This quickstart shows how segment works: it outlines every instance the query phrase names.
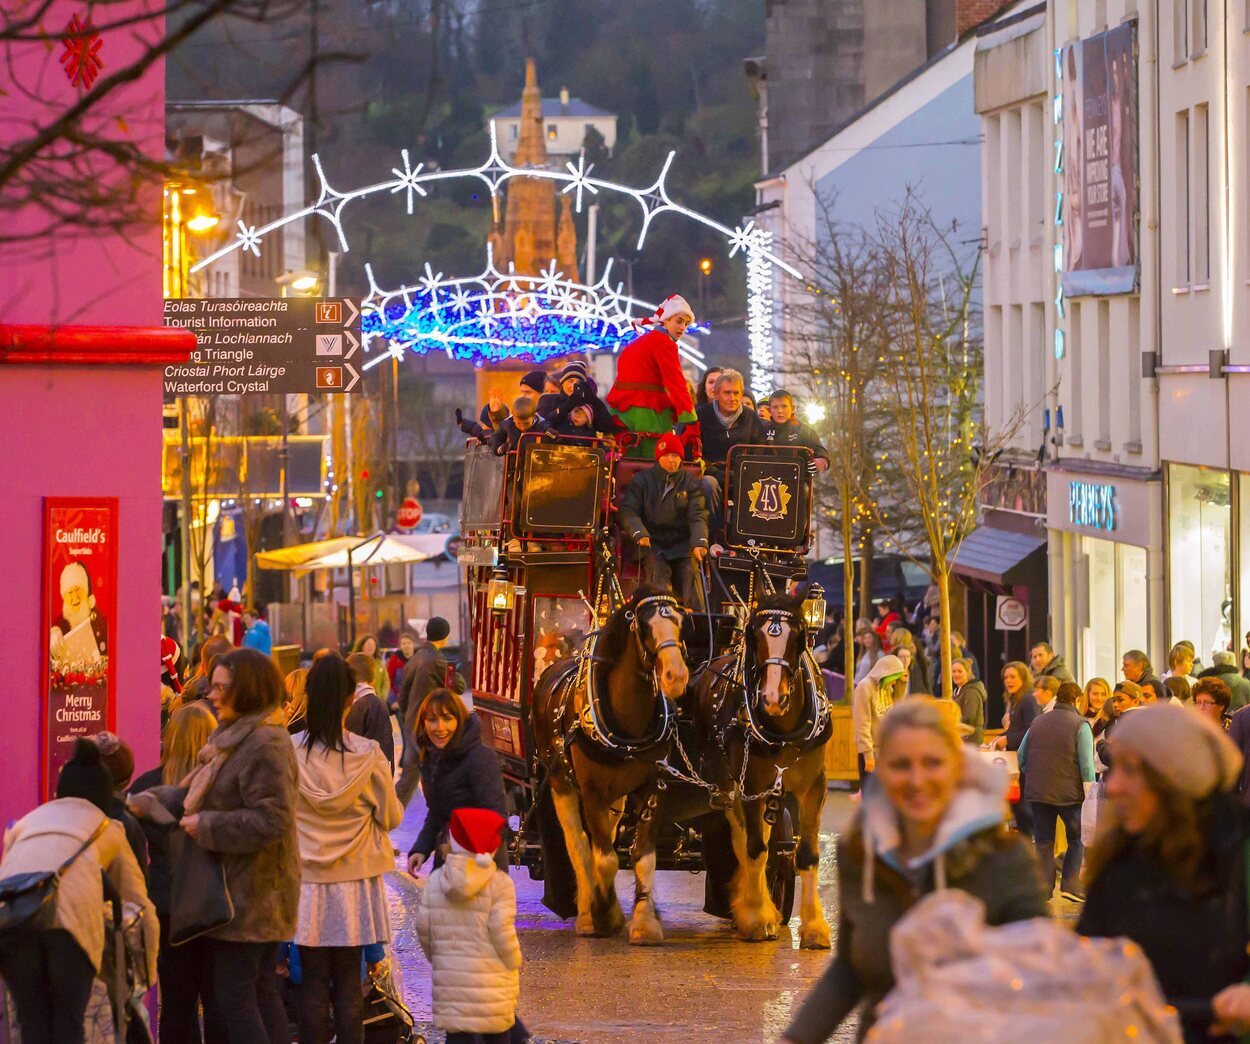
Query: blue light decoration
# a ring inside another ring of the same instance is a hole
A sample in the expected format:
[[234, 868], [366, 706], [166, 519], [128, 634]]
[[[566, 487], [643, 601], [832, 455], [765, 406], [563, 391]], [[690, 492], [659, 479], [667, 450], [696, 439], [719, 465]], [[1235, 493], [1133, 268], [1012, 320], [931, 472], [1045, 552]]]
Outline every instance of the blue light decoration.
[[[578, 353], [617, 351], [640, 335], [635, 320], [654, 313], [657, 305], [625, 294], [622, 284], [611, 285], [611, 260], [594, 286], [566, 279], [553, 260], [538, 276], [498, 271], [488, 244], [485, 270], [474, 277], [446, 280], [426, 263], [424, 276], [415, 284], [387, 291], [377, 286], [371, 265], [365, 266], [371, 290], [361, 303], [362, 348], [373, 357], [362, 366], [367, 370], [391, 357], [438, 352], [480, 365], [516, 358], [541, 363], [548, 359]], [[692, 337], [679, 342], [677, 351], [701, 372], [708, 366]], [[694, 332], [707, 333], [705, 324], [691, 327]]]

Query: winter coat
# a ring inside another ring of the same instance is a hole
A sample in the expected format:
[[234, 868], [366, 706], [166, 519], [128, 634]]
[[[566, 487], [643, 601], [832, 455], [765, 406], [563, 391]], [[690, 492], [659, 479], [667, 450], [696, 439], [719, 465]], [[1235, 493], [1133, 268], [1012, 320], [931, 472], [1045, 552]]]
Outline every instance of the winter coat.
[[346, 731], [376, 741], [389, 764], [394, 763], [394, 738], [389, 711], [372, 687], [366, 683], [359, 683], [351, 706], [345, 719], [344, 726]]
[[1205, 888], [1197, 895], [1177, 885], [1152, 853], [1133, 843], [1116, 855], [1090, 884], [1077, 928], [1081, 936], [1126, 937], [1137, 943], [1148, 957], [1167, 1001], [1179, 1009], [1186, 1044], [1231, 1044], [1240, 1038], [1206, 1035], [1211, 1019], [1209, 1000], [1226, 986], [1243, 980], [1249, 970], [1246, 955], [1248, 942], [1244, 852], [1241, 829], [1223, 817], [1228, 827], [1220, 832], [1206, 866], [1200, 868], [1199, 877]]
[[1024, 786], [1023, 796], [1027, 801], [1060, 806], [1081, 804], [1084, 800], [1084, 783], [1094, 782], [1094, 749], [1091, 725], [1074, 706], [1056, 701], [1051, 712], [1036, 716], [1018, 748], [1018, 762]]
[[[489, 808], [507, 818], [502, 777], [496, 752], [482, 743], [480, 718], [475, 714], [469, 714], [462, 736], [453, 738], [453, 747], [441, 751], [431, 747], [420, 767], [422, 790], [427, 806], [426, 819], [410, 851], [437, 855], [440, 844], [446, 836], [452, 812], [458, 808]], [[506, 846], [502, 844], [496, 858], [501, 868], [507, 865]]]
[[388, 703], [395, 704], [398, 699], [403, 671], [408, 659], [398, 648], [386, 659], [386, 668], [389, 678], [390, 697]]
[[115, 793], [108, 811], [109, 817], [122, 825], [128, 841], [140, 870], [146, 877], [149, 859], [145, 834], [139, 822], [126, 808], [125, 799]]
[[753, 411], [743, 408], [733, 424], [727, 428], [719, 418], [714, 401], [699, 406], [696, 412], [700, 426], [700, 433], [704, 458], [709, 464], [725, 465], [730, 447], [740, 444], [760, 444], [764, 442], [765, 432], [764, 424]]
[[635, 475], [626, 487], [619, 513], [620, 526], [635, 542], [644, 537], [650, 537], [654, 549], [668, 559], [684, 558], [695, 547], [708, 547], [708, 529], [707, 508], [700, 481], [682, 468], [671, 476], [658, 464]]
[[297, 771], [294, 748], [279, 710], [268, 716], [249, 715], [218, 727], [201, 753], [201, 764], [187, 779], [194, 795], [198, 774], [211, 768], [203, 760], [216, 750], [228, 752], [196, 811], [199, 815], [198, 844], [220, 855], [236, 916], [228, 925], [210, 934], [210, 938], [238, 942], [277, 942], [291, 939], [295, 931], [300, 885], [299, 851], [296, 831]]
[[1008, 724], [1005, 731], [1006, 741], [1006, 749], [1010, 751], [1018, 750], [1029, 727], [1034, 719], [1043, 712], [1032, 691], [1023, 694], [1014, 708], [1010, 710]]
[[266, 655], [272, 655], [272, 639], [269, 625], [263, 620], [257, 620], [252, 626], [248, 628], [242, 639], [242, 646], [255, 649]]
[[800, 421], [793, 417], [788, 423], [782, 424], [764, 422], [764, 441], [769, 444], [802, 446], [812, 451], [814, 459], [823, 459], [828, 463], [830, 459], [828, 452], [820, 441], [819, 437], [811, 426]]
[[659, 430], [668, 431], [674, 422], [692, 421], [694, 413], [694, 407], [681, 365], [676, 342], [664, 328], [653, 328], [622, 349], [618, 356], [615, 380], [605, 399], [607, 406], [618, 415], [636, 408], [672, 415], [668, 427]]
[[[537, 405], [537, 411], [552, 431], [559, 435], [570, 435], [590, 437], [598, 433], [609, 434], [622, 430], [623, 426], [611, 413], [605, 404], [586, 382], [578, 382], [572, 394], [558, 393], [549, 393], [542, 396]], [[572, 421], [572, 413], [579, 406], [587, 407], [591, 413], [591, 423], [589, 428], [579, 428]]]
[[375, 741], [345, 731], [344, 736], [345, 752], [330, 751], [319, 745], [311, 750], [305, 745], [306, 732], [293, 738], [299, 777], [296, 813], [302, 880], [306, 883], [331, 883], [375, 878], [395, 868], [394, 853], [388, 832], [396, 828], [403, 819], [403, 807], [396, 795], [390, 764]]
[[535, 433], [539, 434], [549, 431], [549, 426], [541, 416], [535, 416], [530, 427], [523, 432], [516, 425], [514, 417], [510, 416], [490, 436], [488, 444], [497, 456], [502, 456], [506, 453], [515, 452], [518, 448], [520, 440], [523, 434]]
[[903, 665], [897, 657], [888, 654], [883, 656], [874, 664], [866, 677], [855, 686], [852, 699], [852, 720], [857, 753], [871, 755], [875, 752], [877, 737], [881, 719], [893, 704], [891, 697], [881, 692], [880, 681], [891, 675], [901, 675], [905, 673]]
[[[397, 704], [404, 730], [405, 742], [411, 742], [415, 734], [416, 717], [421, 705], [430, 692], [441, 687], [449, 687], [459, 695], [465, 691], [466, 685], [462, 676], [452, 670], [450, 663], [442, 651], [427, 640], [417, 643], [413, 656], [406, 663], [400, 680]], [[452, 684], [447, 686], [449, 675]]]
[[106, 821], [104, 832], [71, 865], [62, 878], [56, 894], [55, 927], [69, 932], [99, 973], [104, 949], [104, 898], [101, 870], [108, 874], [123, 900], [137, 904], [143, 911], [143, 928], [149, 980], [155, 982], [159, 932], [158, 917], [121, 824], [105, 817], [96, 805], [82, 798], [61, 798], [40, 805], [8, 827], [4, 834], [4, 855], [0, 863], [0, 879], [31, 873], [57, 870]]
[[503, 1033], [513, 1026], [519, 993], [519, 969], [523, 960], [515, 929], [516, 903], [515, 889], [510, 877], [491, 862], [480, 863], [472, 856], [454, 851], [431, 875], [416, 915], [416, 935], [432, 967], [434, 1025], [448, 1032], [491, 1034]]
[[1043, 670], [1035, 673], [1035, 677], [1048, 676], [1056, 678], [1061, 682], [1075, 682], [1074, 678], [1061, 655], [1056, 654]]
[[998, 925], [1048, 914], [1031, 848], [1020, 836], [1003, 832], [1006, 781], [1003, 768], [965, 749], [963, 779], [937, 830], [930, 850], [909, 861], [900, 854], [901, 834], [897, 813], [875, 780], [866, 785], [860, 815], [845, 841], [839, 841], [838, 866], [840, 908], [834, 957], [821, 979], [816, 983], [786, 1031], [785, 1037], [804, 1044], [824, 1042], [856, 1006], [863, 1002], [858, 1036], [862, 1040], [872, 1026], [876, 1004], [895, 986], [888, 939], [895, 924], [921, 896], [944, 887], [959, 888], [986, 904], [986, 924]]
[[1238, 789], [1241, 802], [1250, 807], [1250, 709], [1243, 708], [1232, 715], [1228, 730], [1229, 737], [1243, 754], [1243, 767]]
[[1244, 679], [1234, 665], [1221, 665], [1208, 668], [1200, 672], [1199, 679], [1211, 677], [1217, 678], [1225, 683], [1229, 689], [1232, 697], [1229, 709], [1230, 713], [1235, 712], [1241, 708], [1250, 704], [1250, 680]]
[[953, 692], [953, 700], [959, 706], [961, 723], [973, 727], [973, 732], [965, 738], [967, 742], [978, 745], [982, 742], [984, 734], [985, 714], [987, 695], [984, 684], [976, 680], [970, 680]]

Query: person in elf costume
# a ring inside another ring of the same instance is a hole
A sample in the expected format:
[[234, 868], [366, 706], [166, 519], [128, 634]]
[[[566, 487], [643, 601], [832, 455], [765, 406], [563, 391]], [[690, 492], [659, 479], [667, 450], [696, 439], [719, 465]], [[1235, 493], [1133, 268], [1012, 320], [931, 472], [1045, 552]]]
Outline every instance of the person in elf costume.
[[643, 322], [649, 329], [623, 349], [619, 355], [615, 381], [605, 400], [607, 405], [629, 430], [643, 436], [628, 452], [628, 456], [653, 459], [655, 443], [660, 436], [672, 432], [675, 424], [695, 422], [694, 406], [680, 362], [677, 347], [678, 340], [694, 322], [693, 310], [681, 295], [672, 295], [662, 302], [654, 315]]

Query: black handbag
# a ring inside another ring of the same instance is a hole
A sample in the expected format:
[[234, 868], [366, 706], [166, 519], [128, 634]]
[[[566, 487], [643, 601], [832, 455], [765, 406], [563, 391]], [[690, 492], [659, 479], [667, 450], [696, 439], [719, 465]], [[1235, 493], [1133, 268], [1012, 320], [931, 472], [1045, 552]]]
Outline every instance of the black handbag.
[[172, 879], [169, 939], [171, 945], [177, 946], [224, 927], [234, 919], [235, 911], [226, 880], [224, 867], [218, 854], [204, 848], [182, 831], [176, 831], [170, 838], [172, 853]]
[[21, 933], [47, 930], [55, 926], [56, 902], [59, 885], [64, 875], [72, 865], [103, 833], [111, 820], [105, 818], [81, 846], [55, 870], [24, 873], [0, 880], [0, 944], [5, 944]]

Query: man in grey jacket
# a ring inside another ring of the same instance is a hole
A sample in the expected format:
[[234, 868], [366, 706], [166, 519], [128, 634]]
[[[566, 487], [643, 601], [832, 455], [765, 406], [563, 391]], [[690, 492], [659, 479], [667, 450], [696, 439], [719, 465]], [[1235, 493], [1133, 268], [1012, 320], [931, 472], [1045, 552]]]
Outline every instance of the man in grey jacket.
[[637, 544], [644, 556], [647, 581], [675, 592], [691, 608], [702, 608], [701, 593], [694, 577], [694, 562], [702, 562], [708, 551], [708, 517], [701, 482], [682, 468], [681, 441], [676, 435], [666, 434], [657, 441], [655, 466], [634, 476], [626, 488], [620, 509], [620, 526]]
[[1060, 682], [1076, 682], [1062, 656], [1057, 654], [1048, 642], [1043, 641], [1034, 644], [1030, 651], [1030, 661], [1034, 677], [1054, 677]]

